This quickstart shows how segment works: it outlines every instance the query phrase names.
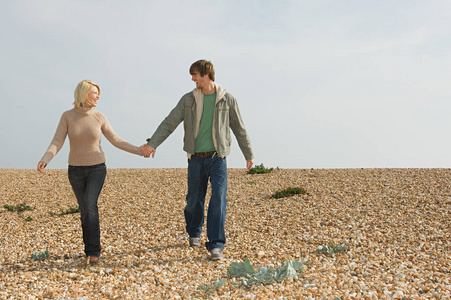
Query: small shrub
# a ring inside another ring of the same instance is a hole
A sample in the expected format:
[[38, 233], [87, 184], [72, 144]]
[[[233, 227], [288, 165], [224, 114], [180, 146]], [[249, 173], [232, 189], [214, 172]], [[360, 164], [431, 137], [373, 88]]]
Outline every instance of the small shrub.
[[15, 206], [7, 205], [5, 204], [3, 207], [9, 211], [15, 211]]
[[237, 263], [239, 262], [232, 262], [229, 267], [227, 273], [228, 276], [232, 276], [236, 277], [255, 274], [255, 271], [249, 260], [250, 259], [245, 258], [243, 262]]
[[42, 252], [36, 251], [34, 253], [31, 257], [32, 262], [33, 261], [40, 260], [38, 261], [43, 260], [49, 257], [50, 255], [49, 251], [45, 250], [47, 251]]
[[340, 245], [334, 245], [332, 242], [328, 244], [330, 245], [323, 245], [319, 246], [316, 250], [317, 253], [323, 253], [327, 255], [333, 255], [336, 253], [342, 252], [346, 250], [347, 250], [347, 246], [344, 243]]
[[303, 188], [295, 187], [293, 188], [288, 188], [284, 190], [275, 192], [272, 196], [272, 198], [278, 199], [280, 198], [292, 196], [298, 194], [306, 194], [307, 192]]
[[243, 286], [250, 286], [254, 284], [266, 284], [279, 283], [285, 279], [285, 278], [298, 276], [299, 272], [303, 272], [304, 268], [303, 264], [296, 260], [294, 261], [284, 261], [281, 267], [276, 269], [274, 268], [260, 267], [256, 267], [257, 271], [255, 271], [254, 267], [250, 263], [248, 259], [243, 259], [245, 260], [241, 263], [232, 262], [229, 267], [227, 274], [230, 277], [238, 277], [241, 281]]
[[[293, 261], [284, 261], [281, 267], [276, 269], [275, 268], [259, 267], [253, 267], [248, 259], [244, 258], [243, 262], [232, 262], [227, 271], [227, 277], [230, 278], [237, 278], [241, 280], [241, 284], [233, 282], [231, 285], [234, 287], [238, 287], [242, 286], [246, 287], [250, 287], [255, 284], [261, 285], [279, 283], [285, 279], [291, 277], [296, 278], [304, 269], [304, 265], [297, 260]], [[212, 285], [202, 285], [196, 289], [203, 290], [209, 295], [213, 294], [227, 282], [227, 278], [223, 278], [214, 282]]]
[[273, 168], [265, 168], [263, 164], [263, 162], [261, 165], [257, 165], [252, 168], [246, 172], [248, 173], [246, 174], [259, 174], [270, 173], [275, 169]]
[[213, 282], [213, 285], [202, 285], [196, 289], [200, 290], [204, 290], [207, 294], [211, 295], [215, 293], [215, 291], [222, 287], [226, 281], [226, 279], [221, 279]]
[[21, 212], [27, 210], [32, 210], [34, 209], [27, 205], [26, 205], [25, 201], [24, 203], [19, 204], [15, 206], [13, 205], [4, 205], [3, 207], [9, 211], [14, 211]]
[[20, 204], [13, 206], [15, 205], [3, 205], [4, 208], [9, 211], [13, 212], [17, 212], [20, 218], [24, 219], [24, 221], [31, 221], [34, 219], [30, 216], [24, 218], [21, 213], [24, 211], [31, 210], [35, 209], [29, 206], [25, 203], [25, 202]]

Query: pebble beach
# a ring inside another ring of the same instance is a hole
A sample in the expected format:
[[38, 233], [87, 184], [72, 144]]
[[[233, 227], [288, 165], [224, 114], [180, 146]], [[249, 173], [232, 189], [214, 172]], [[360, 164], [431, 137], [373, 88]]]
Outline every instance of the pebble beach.
[[[184, 226], [183, 208], [185, 203], [187, 170], [181, 169], [109, 169], [104, 187], [99, 199], [102, 252], [99, 265], [87, 265], [83, 250], [80, 214], [71, 212], [78, 206], [67, 177], [67, 170], [48, 169], [42, 175], [35, 170], [19, 169], [1, 169], [0, 184], [0, 299], [332, 299], [451, 299], [451, 169], [278, 169], [266, 174], [247, 174], [245, 169], [229, 169], [228, 182], [225, 259], [212, 262], [205, 248], [190, 248]], [[248, 259], [252, 265], [278, 269], [285, 261], [298, 261], [304, 266], [303, 271], [280, 282], [244, 286], [238, 278], [227, 275], [230, 264]], [[277, 199], [272, 197], [276, 192], [293, 187], [301, 187], [306, 193]], [[318, 252], [318, 248], [325, 245], [342, 245], [346, 249], [333, 253]], [[44, 258], [35, 259], [38, 253], [47, 253]], [[220, 288], [212, 285], [222, 279]], [[206, 241], [205, 226], [201, 242]], [[26, 209], [17, 212], [19, 206]]]

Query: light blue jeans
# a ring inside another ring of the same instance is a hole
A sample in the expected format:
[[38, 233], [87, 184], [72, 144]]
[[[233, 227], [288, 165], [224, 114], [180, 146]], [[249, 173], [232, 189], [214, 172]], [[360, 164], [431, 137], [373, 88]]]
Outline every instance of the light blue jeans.
[[208, 209], [207, 218], [207, 234], [208, 242], [205, 244], [208, 251], [217, 248], [223, 249], [226, 241], [225, 232], [225, 226], [227, 199], [226, 200], [227, 188], [227, 165], [226, 158], [219, 158], [216, 155], [204, 158], [198, 156], [192, 155], [188, 162], [188, 192], [186, 198], [187, 203], [184, 210], [186, 225], [186, 230], [190, 237], [199, 237], [201, 233], [204, 220], [204, 205], [209, 179], [211, 184], [211, 196]]

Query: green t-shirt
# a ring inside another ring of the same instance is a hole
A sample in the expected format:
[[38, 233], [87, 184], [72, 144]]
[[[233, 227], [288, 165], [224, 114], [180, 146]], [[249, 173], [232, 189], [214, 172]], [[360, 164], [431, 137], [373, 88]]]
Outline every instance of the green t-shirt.
[[212, 136], [212, 131], [214, 111], [216, 99], [216, 92], [209, 95], [204, 94], [203, 101], [203, 110], [199, 128], [199, 132], [196, 139], [195, 146], [195, 152], [205, 152], [214, 151], [215, 149]]

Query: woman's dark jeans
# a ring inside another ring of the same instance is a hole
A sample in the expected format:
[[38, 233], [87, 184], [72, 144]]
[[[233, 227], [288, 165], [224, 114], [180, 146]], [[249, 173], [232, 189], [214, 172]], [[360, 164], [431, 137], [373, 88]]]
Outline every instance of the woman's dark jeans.
[[68, 177], [73, 190], [78, 202], [81, 215], [81, 220], [83, 235], [83, 239], [85, 247], [85, 252], [86, 256], [94, 256], [99, 257], [101, 249], [100, 240], [100, 233], [99, 218], [97, 202], [105, 180], [107, 169], [105, 163], [91, 166], [73, 166], [69, 165], [68, 170]]

